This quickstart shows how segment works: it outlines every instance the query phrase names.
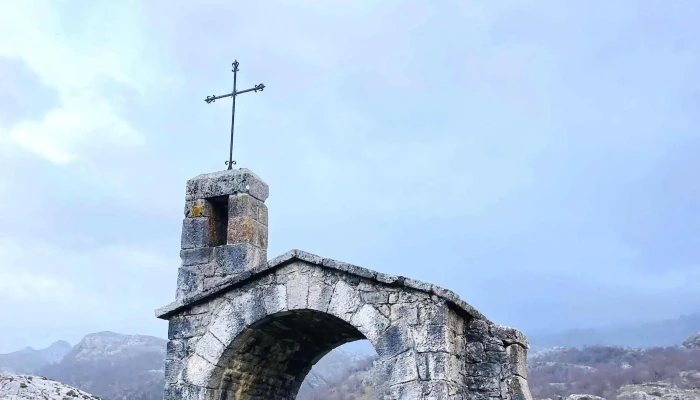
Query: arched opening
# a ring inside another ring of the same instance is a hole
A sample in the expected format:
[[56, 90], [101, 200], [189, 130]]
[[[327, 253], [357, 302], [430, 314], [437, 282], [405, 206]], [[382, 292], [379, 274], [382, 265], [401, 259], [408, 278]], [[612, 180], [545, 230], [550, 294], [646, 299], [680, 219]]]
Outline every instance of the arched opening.
[[229, 346], [224, 353], [221, 365], [225, 366], [220, 386], [222, 398], [227, 400], [242, 399], [260, 400], [265, 399], [295, 399], [304, 380], [314, 364], [331, 351], [344, 344], [366, 339], [360, 331], [350, 324], [332, 315], [314, 310], [303, 309], [272, 314], [253, 324], [238, 335]]
[[376, 376], [372, 368], [378, 356], [376, 351], [369, 340], [359, 340], [354, 342], [344, 344], [334, 349], [320, 359], [312, 368], [304, 380], [297, 395], [296, 400], [329, 400], [352, 399], [375, 399], [380, 388], [376, 381]]

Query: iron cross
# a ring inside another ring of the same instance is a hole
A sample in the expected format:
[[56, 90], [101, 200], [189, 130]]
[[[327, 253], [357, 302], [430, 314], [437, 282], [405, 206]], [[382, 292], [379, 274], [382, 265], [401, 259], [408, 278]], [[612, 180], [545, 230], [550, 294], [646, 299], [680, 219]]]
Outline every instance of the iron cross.
[[236, 59], [232, 64], [232, 72], [234, 73], [233, 90], [231, 93], [219, 96], [207, 96], [205, 100], [207, 103], [211, 103], [218, 99], [229, 97], [232, 97], [232, 120], [231, 125], [230, 148], [229, 160], [224, 164], [228, 165], [228, 170], [232, 170], [232, 165], [237, 164], [232, 158], [235, 114], [236, 96], [243, 93], [262, 91], [266, 87], [262, 83], [254, 86], [253, 88], [237, 91], [236, 88], [237, 75], [239, 63]]

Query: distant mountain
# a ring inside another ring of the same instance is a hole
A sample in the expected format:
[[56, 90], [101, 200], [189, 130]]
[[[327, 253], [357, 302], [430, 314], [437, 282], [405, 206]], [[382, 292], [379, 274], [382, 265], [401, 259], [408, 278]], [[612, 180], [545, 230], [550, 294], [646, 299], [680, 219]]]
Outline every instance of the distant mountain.
[[38, 371], [39, 375], [79, 388], [107, 400], [161, 400], [163, 395], [166, 340], [150, 336], [136, 335], [124, 335], [111, 332], [101, 332], [85, 336], [59, 363], [46, 366]]
[[58, 341], [44, 349], [36, 350], [30, 347], [14, 352], [5, 354], [0, 354], [0, 372], [23, 374], [34, 374], [45, 366], [59, 362], [71, 349], [70, 344], [64, 341]]
[[64, 384], [41, 377], [26, 375], [17, 375], [0, 373], [0, 399], [7, 400], [64, 400], [68, 399], [75, 400], [99, 400], [99, 398]]
[[55, 342], [47, 348], [43, 349], [37, 350], [43, 358], [45, 360], [50, 364], [54, 364], [60, 362], [66, 354], [68, 354], [73, 347], [66, 341], [61, 340]]
[[700, 312], [669, 320], [635, 324], [629, 324], [607, 328], [570, 330], [558, 333], [529, 333], [528, 337], [535, 350], [542, 348], [557, 347], [578, 347], [600, 345], [629, 347], [636, 348], [646, 348], [662, 346], [677, 346], [690, 336], [700, 331]]

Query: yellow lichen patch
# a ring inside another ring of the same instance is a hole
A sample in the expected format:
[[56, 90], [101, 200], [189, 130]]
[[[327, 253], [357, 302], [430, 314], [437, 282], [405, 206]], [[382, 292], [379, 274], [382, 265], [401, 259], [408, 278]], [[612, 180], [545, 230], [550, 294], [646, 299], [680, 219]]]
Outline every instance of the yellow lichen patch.
[[194, 217], [198, 217], [201, 216], [204, 210], [204, 205], [200, 204], [195, 204], [197, 205], [193, 205], [191, 209], [191, 213]]
[[256, 242], [260, 240], [260, 233], [255, 221], [251, 218], [241, 217], [229, 221], [228, 232], [228, 243], [249, 243], [257, 245], [261, 245]]
[[251, 220], [246, 220], [244, 226], [244, 236], [247, 242], [251, 243], [253, 241], [254, 235], [254, 228]]

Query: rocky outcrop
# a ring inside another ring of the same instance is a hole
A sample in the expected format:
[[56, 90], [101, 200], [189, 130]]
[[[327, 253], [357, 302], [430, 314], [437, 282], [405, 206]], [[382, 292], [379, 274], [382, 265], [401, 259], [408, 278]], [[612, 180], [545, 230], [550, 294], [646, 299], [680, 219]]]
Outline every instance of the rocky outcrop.
[[691, 336], [686, 340], [683, 342], [683, 346], [689, 349], [700, 349], [700, 333]]
[[98, 397], [64, 384], [42, 377], [27, 375], [22, 375], [4, 374], [0, 373], [0, 399], [5, 400], [63, 400], [67, 399], [74, 400], [99, 400]]
[[683, 389], [667, 382], [656, 382], [654, 383], [648, 383], [632, 385], [628, 385], [621, 388], [617, 400], [700, 400], [700, 389]]

